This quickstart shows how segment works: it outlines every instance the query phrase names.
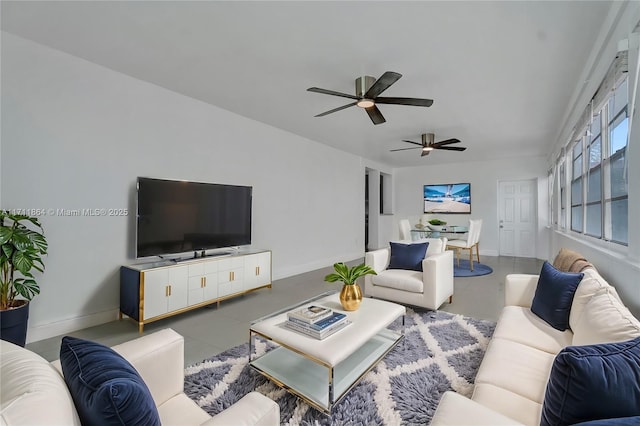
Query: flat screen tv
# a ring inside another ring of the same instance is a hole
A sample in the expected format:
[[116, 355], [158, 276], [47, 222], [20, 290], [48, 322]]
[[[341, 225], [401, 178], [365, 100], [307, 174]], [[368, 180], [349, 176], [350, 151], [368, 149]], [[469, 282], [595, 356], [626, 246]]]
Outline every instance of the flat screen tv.
[[471, 213], [471, 196], [470, 183], [457, 183], [455, 184], [446, 184], [424, 185], [423, 191], [424, 201], [424, 213], [456, 213], [467, 214]]
[[136, 257], [160, 256], [172, 254], [246, 245], [251, 244], [252, 198], [252, 187], [209, 183], [191, 182], [139, 177], [137, 181], [137, 202]]

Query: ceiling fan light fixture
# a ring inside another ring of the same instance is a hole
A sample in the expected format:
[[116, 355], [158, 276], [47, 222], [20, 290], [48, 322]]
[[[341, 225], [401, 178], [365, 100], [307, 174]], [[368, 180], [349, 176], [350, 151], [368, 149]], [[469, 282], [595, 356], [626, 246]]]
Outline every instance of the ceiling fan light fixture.
[[373, 100], [364, 98], [366, 99], [362, 99], [357, 102], [356, 105], [361, 108], [369, 108], [374, 106], [375, 104], [375, 102]]
[[422, 148], [422, 151], [425, 152], [433, 151], [435, 149], [431, 146], [426, 146]]

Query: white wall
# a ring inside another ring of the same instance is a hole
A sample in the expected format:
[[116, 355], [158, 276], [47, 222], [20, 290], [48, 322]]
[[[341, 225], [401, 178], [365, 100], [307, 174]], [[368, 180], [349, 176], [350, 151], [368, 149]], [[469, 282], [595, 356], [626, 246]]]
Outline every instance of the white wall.
[[423, 185], [467, 182], [471, 182], [472, 214], [445, 214], [429, 215], [430, 218], [436, 217], [445, 221], [450, 225], [468, 225], [469, 218], [483, 219], [480, 243], [480, 254], [496, 256], [499, 249], [498, 224], [498, 181], [538, 179], [538, 213], [537, 258], [548, 258], [548, 231], [545, 227], [546, 222], [547, 196], [546, 182], [547, 182], [545, 161], [544, 157], [499, 160], [438, 165], [435, 156], [428, 165], [423, 167], [401, 168], [395, 170], [395, 182], [396, 212], [393, 226], [397, 228], [399, 219], [408, 218], [413, 225], [417, 223], [423, 212]]
[[582, 254], [597, 267], [598, 271], [615, 287], [625, 303], [636, 316], [640, 317], [640, 283], [638, 279], [640, 272], [640, 224], [637, 219], [640, 215], [640, 113], [638, 107], [640, 103], [640, 93], [634, 85], [638, 68], [638, 50], [640, 43], [640, 33], [633, 33], [640, 19], [640, 2], [616, 2], [607, 20], [607, 24], [602, 28], [598, 41], [594, 47], [585, 71], [578, 81], [585, 81], [584, 85], [578, 85], [574, 94], [575, 105], [567, 114], [567, 119], [553, 155], [549, 157], [548, 165], [553, 164], [558, 153], [568, 140], [579, 115], [584, 109], [596, 91], [621, 45], [620, 41], [629, 40], [629, 84], [630, 100], [635, 98], [635, 109], [629, 134], [628, 156], [628, 219], [628, 247], [615, 244], [610, 244], [569, 231], [554, 230], [550, 239], [550, 253], [556, 254], [562, 246], [574, 250]]
[[119, 302], [119, 265], [133, 262], [135, 194], [134, 187], [137, 175], [253, 186], [253, 247], [273, 250], [273, 279], [280, 278], [364, 256], [364, 167], [361, 158], [348, 154], [96, 65], [83, 60], [3, 32], [2, 43], [2, 122], [1, 189], [3, 209], [40, 209], [129, 208], [129, 217], [66, 217], [48, 213], [41, 217], [50, 247], [45, 274], [38, 278], [42, 293], [32, 301], [28, 339], [32, 341], [115, 319]]

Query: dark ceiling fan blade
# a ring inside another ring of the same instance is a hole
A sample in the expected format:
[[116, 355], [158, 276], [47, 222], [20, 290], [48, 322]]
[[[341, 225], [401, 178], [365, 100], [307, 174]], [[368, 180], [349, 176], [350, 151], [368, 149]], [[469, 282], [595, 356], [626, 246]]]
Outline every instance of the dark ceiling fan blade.
[[455, 147], [439, 146], [441, 147], [434, 146], [434, 149], [444, 150], [459, 151], [463, 151], [467, 149], [466, 147]]
[[358, 103], [356, 102], [355, 102], [335, 108], [331, 110], [324, 112], [315, 116], [316, 117], [320, 117], [325, 116], [332, 113], [345, 109], [349, 107], [354, 106]]
[[457, 139], [453, 138], [453, 139], [444, 140], [439, 142], [434, 143], [433, 146], [440, 146], [457, 143], [460, 143], [461, 141]]
[[429, 155], [431, 151], [428, 150], [426, 151], [423, 150], [421, 154], [421, 157], [427, 156]]
[[401, 105], [416, 106], [429, 107], [433, 104], [433, 100], [429, 99], [414, 98], [396, 97], [379, 97], [375, 98], [375, 103], [386, 104], [392, 104]]
[[373, 106], [365, 109], [373, 123], [377, 125], [386, 122], [385, 118], [384, 117], [379, 110], [375, 105]]
[[416, 142], [407, 140], [401, 140], [404, 142], [413, 144], [418, 145], [421, 147], [424, 145], [421, 143]]
[[380, 94], [387, 89], [399, 79], [403, 76], [395, 72], [387, 71], [368, 89], [363, 98], [374, 99]]
[[410, 148], [393, 149], [389, 151], [391, 152], [397, 151], [410, 150], [417, 149], [421, 149], [421, 147], [412, 147]]
[[307, 91], [323, 94], [324, 94], [343, 97], [351, 99], [359, 100], [360, 98], [357, 96], [344, 93], [315, 87], [312, 87], [307, 89]]

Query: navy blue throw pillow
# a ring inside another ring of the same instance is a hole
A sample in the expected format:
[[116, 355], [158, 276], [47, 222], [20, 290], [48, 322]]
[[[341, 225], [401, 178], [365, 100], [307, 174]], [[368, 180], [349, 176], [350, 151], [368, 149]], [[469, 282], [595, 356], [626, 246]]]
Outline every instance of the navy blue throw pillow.
[[[566, 425], [596, 420], [619, 418], [627, 418], [616, 424], [634, 424], [639, 420], [633, 416], [640, 416], [640, 337], [625, 342], [566, 347], [555, 358], [547, 385], [541, 416], [541, 425]], [[593, 424], [607, 424], [597, 422]], [[624, 423], [626, 419], [631, 422]]]
[[424, 260], [429, 243], [428, 242], [411, 244], [406, 244], [390, 242], [391, 253], [390, 258], [390, 263], [388, 269], [401, 269], [408, 270], [423, 271], [422, 266], [422, 260]]
[[583, 422], [576, 424], [572, 426], [640, 426], [640, 416], [634, 416], [632, 417], [625, 417], [605, 419], [601, 419]]
[[119, 354], [104, 345], [72, 337], [66, 336], [62, 340], [60, 359], [64, 378], [72, 396], [82, 424], [89, 425], [160, 425], [159, 415], [149, 389], [133, 366]]
[[531, 308], [532, 312], [556, 329], [563, 331], [569, 327], [569, 316], [572, 303], [577, 287], [585, 274], [581, 273], [572, 273], [559, 271], [552, 266], [549, 262], [545, 261], [541, 270]]

